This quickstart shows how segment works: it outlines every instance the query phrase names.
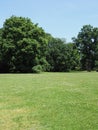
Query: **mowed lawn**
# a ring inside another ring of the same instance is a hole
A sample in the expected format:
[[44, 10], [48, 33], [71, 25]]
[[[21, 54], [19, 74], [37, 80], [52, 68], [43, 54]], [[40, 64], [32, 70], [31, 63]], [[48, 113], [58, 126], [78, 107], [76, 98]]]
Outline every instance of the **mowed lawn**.
[[72, 72], [74, 73], [52, 73], [30, 74], [0, 74], [0, 130], [98, 130], [98, 73], [96, 72], [76, 72], [78, 73]]

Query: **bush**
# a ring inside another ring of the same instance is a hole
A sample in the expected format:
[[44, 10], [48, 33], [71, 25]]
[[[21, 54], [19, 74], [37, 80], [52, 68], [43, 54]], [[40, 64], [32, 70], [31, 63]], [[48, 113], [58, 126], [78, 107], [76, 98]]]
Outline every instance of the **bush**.
[[41, 65], [37, 65], [32, 68], [33, 73], [41, 73], [43, 70]]

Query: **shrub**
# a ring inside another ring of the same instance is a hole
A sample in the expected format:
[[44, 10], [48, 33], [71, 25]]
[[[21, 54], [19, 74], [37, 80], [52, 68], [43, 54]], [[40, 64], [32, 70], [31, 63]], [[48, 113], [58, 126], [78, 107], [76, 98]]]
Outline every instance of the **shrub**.
[[43, 70], [41, 65], [37, 65], [32, 68], [33, 73], [41, 73]]

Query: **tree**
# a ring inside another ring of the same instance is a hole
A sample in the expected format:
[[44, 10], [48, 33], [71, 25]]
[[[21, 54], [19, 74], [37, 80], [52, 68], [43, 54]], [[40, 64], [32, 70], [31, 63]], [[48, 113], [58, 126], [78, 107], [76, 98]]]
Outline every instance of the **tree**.
[[37, 24], [32, 23], [30, 19], [22, 17], [18, 17], [14, 16], [11, 17], [5, 21], [3, 26], [2, 33], [2, 42], [3, 40], [2, 49], [2, 53], [3, 57], [2, 62], [3, 63], [2, 65], [6, 72], [32, 72], [32, 68], [37, 65], [42, 65], [45, 71], [44, 64], [46, 64], [46, 53], [47, 43], [46, 34], [42, 28], [37, 26], [39, 25]]
[[75, 44], [71, 43], [70, 44], [66, 44], [64, 40], [63, 42], [62, 39], [50, 37], [48, 37], [49, 39], [48, 47], [47, 60], [50, 65], [50, 71], [59, 72], [57, 71], [62, 72], [72, 70], [76, 70], [74, 69], [79, 68], [79, 55], [78, 51], [75, 46]]
[[[85, 25], [81, 30], [78, 35], [76, 39], [75, 37], [73, 40], [75, 43], [77, 47], [80, 52], [81, 56], [80, 54], [81, 58], [81, 65], [83, 70], [87, 70], [90, 71], [94, 68], [95, 64], [95, 56], [96, 42], [96, 37], [93, 26], [89, 25]], [[98, 38], [98, 33], [97, 36]]]
[[66, 46], [67, 50], [66, 48], [66, 53], [68, 54], [67, 63], [68, 69], [71, 70], [80, 70], [80, 55], [76, 46], [74, 43], [67, 43]]
[[94, 55], [95, 59], [95, 68], [98, 72], [98, 28], [96, 26], [93, 31], [94, 32], [93, 35], [94, 38], [93, 41], [96, 47], [95, 46], [95, 51]]
[[60, 62], [61, 58], [61, 49], [63, 45], [63, 43], [60, 39], [51, 37], [47, 37], [49, 38], [48, 44], [48, 48], [47, 52], [48, 50], [47, 56], [47, 60], [50, 65], [50, 71], [55, 71], [53, 72], [57, 71], [61, 71], [61, 66], [62, 68], [61, 64], [63, 63]]

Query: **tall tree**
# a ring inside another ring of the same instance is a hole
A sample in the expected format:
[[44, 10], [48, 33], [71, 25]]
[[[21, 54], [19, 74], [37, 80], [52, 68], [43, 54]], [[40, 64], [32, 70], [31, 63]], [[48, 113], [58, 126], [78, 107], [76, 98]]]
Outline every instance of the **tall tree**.
[[[76, 39], [75, 37], [73, 40], [76, 44], [80, 52], [81, 56], [81, 62], [82, 68], [83, 70], [87, 70], [89, 71], [93, 69], [95, 65], [95, 56], [96, 42], [96, 38], [93, 26], [89, 25], [85, 25], [81, 30], [78, 35]], [[98, 35], [97, 36], [98, 38]]]
[[[19, 17], [13, 16], [6, 20], [3, 26], [2, 34], [3, 46], [2, 48], [3, 52], [3, 66], [5, 66], [5, 71], [8, 72], [32, 72], [32, 68], [40, 63], [43, 67], [45, 63], [46, 65], [46, 51], [47, 43], [46, 34], [43, 29], [36, 24], [32, 23], [30, 19], [22, 17]], [[43, 59], [45, 60], [42, 60]]]
[[69, 43], [71, 44], [66, 44], [64, 40], [63, 42], [62, 39], [56, 38], [51, 38], [51, 36], [48, 44], [48, 50], [47, 61], [49, 62], [50, 66], [50, 71], [58, 71], [62, 72], [71, 70], [75, 70], [75, 69], [80, 67], [78, 67], [79, 65], [79, 55], [78, 51], [75, 46], [75, 44]]
[[93, 37], [94, 37], [93, 41], [96, 47], [95, 48], [95, 54], [94, 52], [95, 60], [95, 70], [96, 68], [98, 72], [98, 28], [96, 26], [93, 31]]

